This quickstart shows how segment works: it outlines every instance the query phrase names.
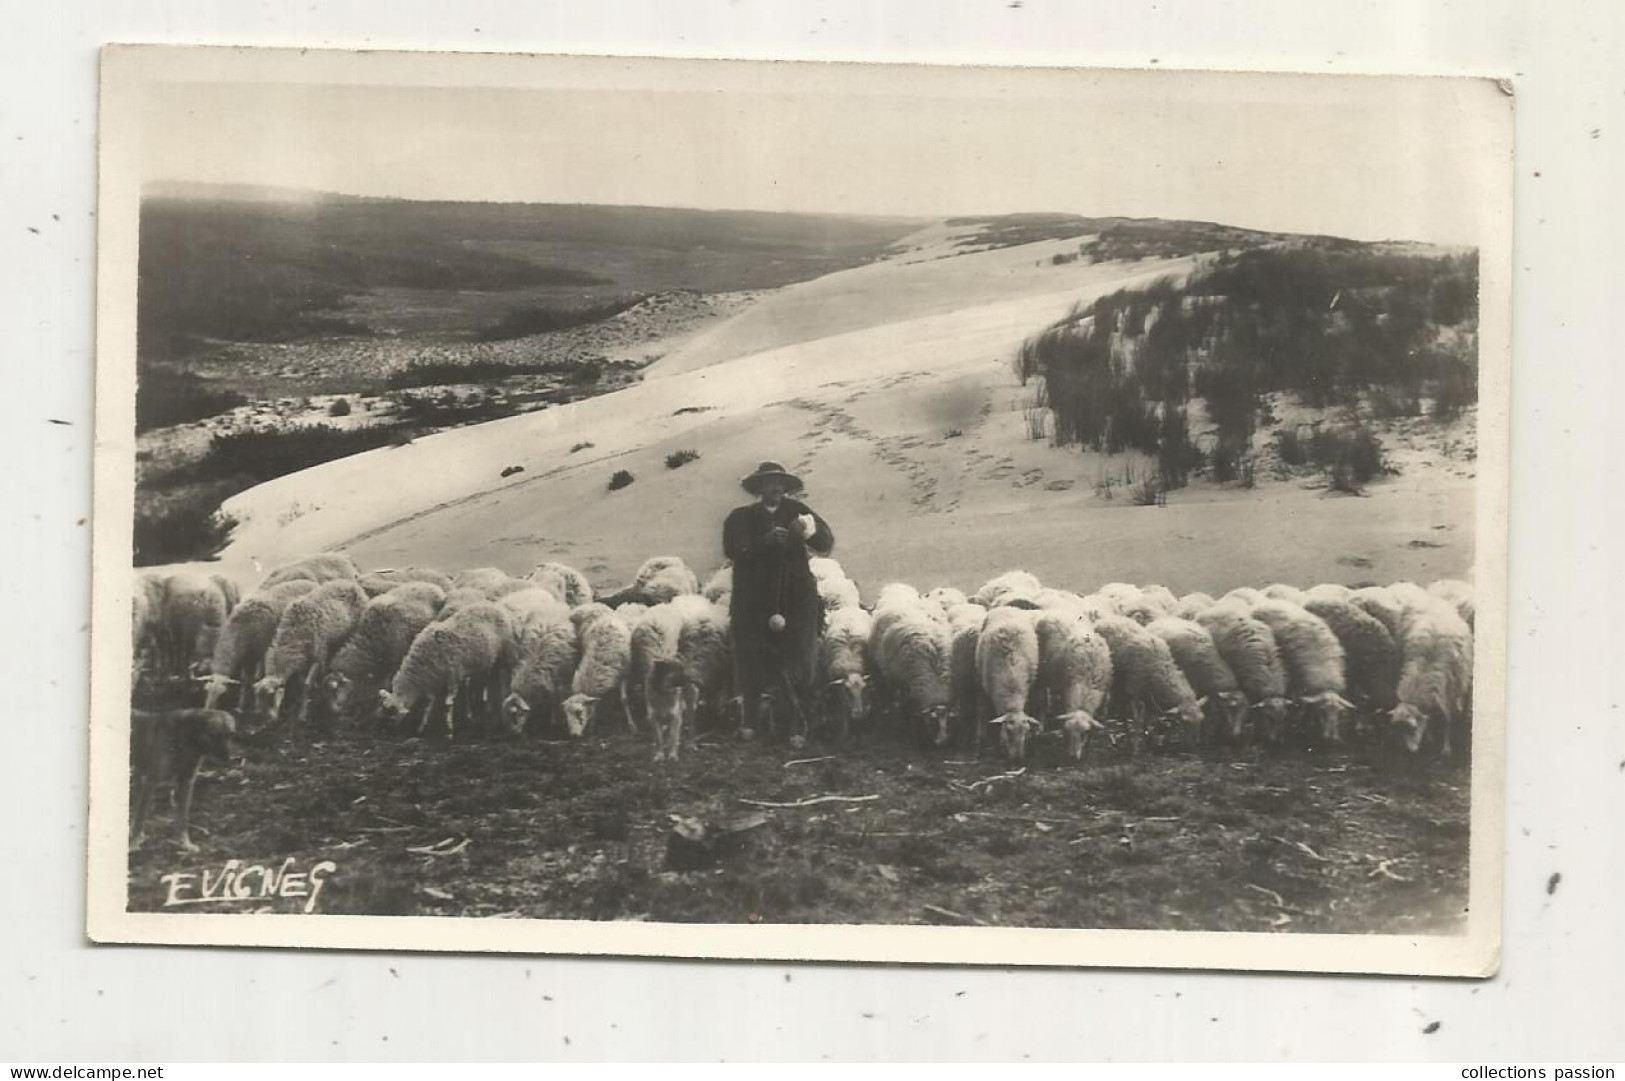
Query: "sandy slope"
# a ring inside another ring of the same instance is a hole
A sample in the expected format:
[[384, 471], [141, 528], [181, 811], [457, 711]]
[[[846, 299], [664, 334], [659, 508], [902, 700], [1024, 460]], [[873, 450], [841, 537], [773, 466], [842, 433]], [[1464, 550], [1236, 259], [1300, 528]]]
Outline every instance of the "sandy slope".
[[[1076, 247], [1068, 240], [944, 258], [901, 257], [781, 290], [654, 366], [644, 384], [570, 406], [463, 429], [332, 463], [246, 491], [225, 507], [243, 523], [223, 559], [244, 570], [322, 548], [345, 547], [365, 565], [423, 563], [451, 569], [490, 564], [518, 572], [545, 558], [571, 561], [602, 581], [622, 580], [649, 554], [679, 554], [703, 569], [718, 563], [720, 521], [743, 497], [736, 480], [762, 458], [784, 460], [808, 480], [810, 502], [833, 523], [843, 564], [863, 583], [892, 578], [973, 586], [995, 571], [1023, 565], [1048, 580], [1089, 588], [1107, 579], [1162, 580], [1177, 589], [1220, 589], [1246, 581], [1380, 580], [1465, 573], [1471, 555], [1471, 480], [1414, 475], [1376, 487], [1369, 499], [1340, 498], [1277, 483], [1247, 493], [1188, 488], [1162, 508], [1135, 508], [1124, 495], [1101, 500], [1095, 482], [1125, 463], [1029, 440], [1021, 411], [1028, 395], [1011, 374], [1007, 359], [1022, 339], [1092, 296], [1190, 269], [1190, 261], [1050, 266], [1052, 251]], [[701, 458], [673, 472], [662, 459], [682, 447], [700, 451]], [[628, 489], [607, 491], [609, 474], [624, 467], [638, 478]], [[508, 481], [498, 475], [509, 464], [526, 470]]]

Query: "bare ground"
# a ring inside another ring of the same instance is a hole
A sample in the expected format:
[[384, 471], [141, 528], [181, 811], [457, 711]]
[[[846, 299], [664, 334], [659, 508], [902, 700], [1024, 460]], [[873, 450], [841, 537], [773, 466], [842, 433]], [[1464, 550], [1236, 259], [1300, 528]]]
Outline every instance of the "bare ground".
[[[1469, 799], [1467, 766], [1400, 762], [1374, 750], [1147, 754], [1131, 761], [1119, 747], [1096, 746], [1084, 767], [1060, 762], [1060, 747], [1047, 740], [1023, 774], [977, 784], [1008, 769], [992, 755], [926, 753], [871, 732], [843, 751], [706, 737], [678, 763], [651, 766], [649, 746], [621, 732], [584, 742], [480, 739], [451, 745], [368, 732], [313, 739], [308, 732], [273, 731], [254, 739], [245, 765], [214, 770], [199, 783], [193, 856], [176, 852], [166, 810], [130, 860], [129, 905], [133, 910], [162, 910], [165, 872], [220, 867], [228, 858], [277, 865], [286, 857], [337, 863], [319, 899], [327, 913], [779, 923], [983, 923], [1003, 926], [1312, 932], [1448, 933], [1462, 929], [1466, 906]], [[720, 829], [745, 824], [736, 849], [671, 862], [673, 815]], [[741, 801], [788, 802], [825, 794], [879, 797], [865, 802], [763, 810]], [[457, 852], [442, 857], [407, 851], [437, 844]], [[263, 911], [295, 911], [303, 901], [268, 902]], [[186, 910], [242, 910], [244, 904], [187, 906]]]

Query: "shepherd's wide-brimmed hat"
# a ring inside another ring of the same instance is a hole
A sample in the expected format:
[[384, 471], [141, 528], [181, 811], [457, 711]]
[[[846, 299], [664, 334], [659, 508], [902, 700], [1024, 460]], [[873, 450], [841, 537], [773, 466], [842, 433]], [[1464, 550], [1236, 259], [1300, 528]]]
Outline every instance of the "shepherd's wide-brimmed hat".
[[741, 486], [752, 495], [758, 494], [761, 480], [771, 477], [779, 477], [787, 482], [789, 492], [798, 492], [804, 487], [800, 478], [785, 470], [781, 464], [773, 461], [764, 461], [759, 464], [756, 470], [741, 480]]

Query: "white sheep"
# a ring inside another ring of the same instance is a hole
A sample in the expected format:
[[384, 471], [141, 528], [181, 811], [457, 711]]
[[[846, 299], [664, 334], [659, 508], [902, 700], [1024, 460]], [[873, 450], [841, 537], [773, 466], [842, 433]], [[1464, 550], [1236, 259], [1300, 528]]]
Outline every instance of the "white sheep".
[[1113, 695], [1119, 704], [1116, 709], [1126, 709], [1142, 728], [1154, 714], [1177, 720], [1183, 729], [1187, 747], [1199, 746], [1203, 715], [1203, 705], [1178, 667], [1167, 644], [1138, 623], [1124, 616], [1112, 616], [1095, 621], [1094, 629], [1106, 642], [1110, 651], [1113, 669]]
[[343, 553], [323, 553], [296, 560], [273, 569], [260, 584], [261, 590], [290, 580], [305, 579], [320, 583], [343, 579], [359, 579], [360, 572], [353, 560]]
[[875, 613], [889, 608], [910, 607], [918, 606], [923, 598], [915, 588], [907, 583], [893, 582], [882, 587], [875, 601]]
[[216, 576], [198, 571], [182, 570], [170, 574], [165, 582], [162, 616], [165, 637], [170, 647], [169, 674], [176, 677], [205, 675], [219, 637], [231, 609], [228, 597]]
[[[724, 702], [728, 699], [733, 680], [733, 660], [728, 611], [695, 595], [675, 597], [670, 605], [683, 616], [683, 626], [679, 637], [678, 660], [685, 677], [685, 719], [698, 734], [698, 717], [703, 710], [714, 718], [720, 714]], [[792, 746], [799, 746], [805, 741], [807, 720], [795, 701], [788, 706], [796, 715], [792, 719], [799, 729], [791, 738]], [[676, 758], [674, 749], [669, 756]]]
[[[573, 737], [583, 736], [602, 711], [602, 704], [622, 690], [630, 663], [632, 630], [621, 612], [598, 603], [589, 603], [575, 609], [571, 615], [580, 642], [581, 656], [571, 680], [571, 696], [564, 701], [563, 710], [568, 734]], [[633, 731], [632, 718], [622, 694], [622, 711]]]
[[1465, 581], [1453, 579], [1443, 579], [1432, 583], [1426, 588], [1429, 593], [1450, 603], [1456, 607], [1459, 617], [1472, 629], [1475, 619], [1475, 602], [1473, 587]]
[[1249, 609], [1254, 605], [1264, 600], [1268, 599], [1261, 590], [1246, 586], [1240, 586], [1232, 589], [1219, 597], [1216, 603], [1237, 602]]
[[544, 614], [568, 617], [570, 608], [556, 593], [537, 585], [502, 595], [496, 602], [509, 611], [517, 627], [533, 614]]
[[731, 563], [726, 563], [715, 571], [707, 581], [702, 590], [702, 595], [713, 603], [725, 606], [730, 602], [733, 586], [733, 569]]
[[497, 567], [486, 566], [477, 568], [466, 569], [456, 574], [452, 579], [450, 591], [467, 588], [485, 592], [512, 580], [512, 576]]
[[1116, 613], [1127, 615], [1126, 608], [1141, 602], [1143, 592], [1136, 585], [1120, 582], [1110, 582], [1101, 586], [1095, 591], [1095, 595], [1109, 601]]
[[1402, 640], [1402, 665], [1397, 691], [1398, 705], [1388, 714], [1391, 727], [1400, 733], [1407, 749], [1413, 753], [1419, 750], [1432, 724], [1439, 727], [1441, 753], [1448, 757], [1452, 752], [1452, 729], [1469, 720], [1472, 702], [1473, 631], [1448, 603], [1442, 603], [1408, 618]]
[[1331, 598], [1324, 594], [1317, 597], [1311, 589], [1305, 600], [1304, 609], [1322, 619], [1336, 636], [1344, 651], [1347, 695], [1364, 708], [1387, 710], [1395, 704], [1400, 661], [1399, 645], [1381, 622], [1350, 601]]
[[544, 727], [552, 723], [557, 709], [568, 694], [572, 677], [581, 657], [579, 634], [568, 608], [559, 601], [553, 605], [529, 609], [523, 617], [514, 619], [515, 665], [508, 692], [502, 700], [503, 715], [510, 732], [522, 735], [532, 715], [539, 713]]
[[1200, 700], [1204, 701], [1220, 726], [1218, 730], [1231, 742], [1240, 742], [1245, 732], [1248, 713], [1248, 700], [1231, 668], [1224, 659], [1211, 633], [1198, 622], [1169, 616], [1154, 621], [1146, 628], [1167, 644], [1175, 661]]
[[1346, 674], [1344, 653], [1341, 643], [1325, 621], [1289, 600], [1266, 599], [1252, 608], [1251, 615], [1271, 629], [1287, 672], [1289, 694], [1318, 719], [1322, 740], [1335, 743], [1341, 739], [1340, 727], [1343, 712], [1353, 707], [1345, 698]]
[[574, 608], [594, 602], [594, 591], [588, 579], [577, 569], [559, 562], [544, 562], [533, 568], [527, 576], [532, 581], [552, 579], [561, 583], [557, 591], [561, 598], [569, 607]]
[[1405, 608], [1385, 587], [1369, 586], [1354, 590], [1349, 601], [1380, 622], [1398, 642], [1402, 634]]
[[1214, 605], [1215, 599], [1208, 593], [1197, 591], [1186, 594], [1180, 598], [1172, 614], [1179, 618], [1193, 620], [1201, 613]]
[[216, 643], [208, 676], [202, 677], [205, 688], [204, 708], [215, 709], [232, 686], [243, 688], [241, 708], [248, 707], [248, 690], [263, 674], [264, 662], [284, 613], [293, 601], [317, 588], [318, 584], [310, 579], [296, 579], [256, 591], [232, 611]]
[[871, 638], [872, 650], [886, 695], [900, 718], [911, 718], [936, 747], [946, 743], [949, 735], [949, 703], [951, 688], [951, 632], [947, 619], [934, 607], [918, 603], [876, 611]]
[[1306, 599], [1319, 600], [1350, 601], [1354, 592], [1350, 587], [1337, 583], [1321, 583], [1313, 586], [1305, 592]]
[[844, 578], [848, 577], [838, 561], [829, 557], [813, 556], [808, 561], [808, 566], [816, 580], [822, 580], [826, 578]]
[[858, 608], [861, 600], [857, 586], [850, 579], [830, 577], [816, 580], [816, 586], [826, 613], [845, 608]]
[[369, 697], [389, 685], [419, 634], [438, 617], [446, 593], [432, 581], [420, 580], [408, 582], [369, 600], [359, 616], [355, 628], [333, 656], [322, 682], [333, 710], [342, 715], [351, 709], [358, 688]]
[[1103, 727], [1099, 718], [1112, 685], [1113, 673], [1110, 651], [1104, 639], [1095, 632], [1087, 619], [1061, 612], [1043, 612], [1036, 617], [1035, 626], [1039, 649], [1037, 686], [1048, 701], [1052, 720], [1059, 721], [1067, 742], [1068, 754], [1076, 761], [1081, 761], [1091, 732]]
[[[682, 674], [678, 654], [683, 626], [682, 614], [668, 603], [649, 608], [631, 629], [630, 660], [623, 692], [633, 728], [651, 725], [656, 747], [655, 761], [663, 761], [681, 736], [681, 687], [674, 684], [670, 676]], [[656, 716], [649, 694], [657, 665], [666, 673], [659, 690], [677, 695], [679, 702], [674, 706], [670, 695], [663, 693], [659, 698], [660, 713]], [[674, 724], [678, 727], [674, 734], [670, 730]]]
[[268, 713], [274, 719], [280, 717], [289, 682], [298, 677], [304, 677], [300, 714], [302, 720], [308, 721], [310, 704], [327, 663], [353, 630], [369, 599], [354, 579], [341, 578], [328, 581], [291, 602], [284, 611], [264, 663], [265, 675], [254, 684], [254, 690], [262, 704], [269, 700]]
[[949, 586], [937, 586], [923, 594], [923, 599], [935, 604], [945, 612], [967, 603], [968, 599], [962, 591]]
[[380, 708], [386, 715], [402, 719], [421, 703], [425, 706], [416, 734], [421, 737], [437, 704], [444, 704], [448, 739], [454, 738], [459, 699], [472, 708], [482, 697], [487, 706], [504, 701], [516, 653], [515, 636], [511, 614], [497, 603], [485, 602], [461, 607], [452, 617], [429, 624], [416, 636], [389, 689], [380, 692]]
[[621, 590], [602, 599], [613, 608], [629, 601], [655, 606], [669, 601], [676, 597], [700, 594], [699, 579], [679, 556], [658, 556], [646, 560], [637, 571], [632, 582]]
[[632, 632], [631, 661], [627, 676], [627, 687], [639, 711], [650, 724], [656, 743], [655, 761], [678, 760], [684, 724], [696, 718], [702, 697], [708, 697], [714, 705], [724, 694], [731, 670], [731, 654], [725, 613], [699, 596], [684, 596], [650, 609]]
[[1141, 586], [1141, 597], [1158, 609], [1165, 615], [1173, 615], [1179, 604], [1179, 598], [1165, 586], [1154, 584]]
[[1304, 592], [1297, 587], [1282, 583], [1273, 583], [1266, 586], [1262, 591], [1265, 598], [1273, 600], [1283, 600], [1301, 606], [1305, 598]]
[[1258, 714], [1268, 742], [1279, 742], [1284, 735], [1289, 706], [1287, 696], [1287, 674], [1273, 633], [1268, 626], [1251, 617], [1250, 610], [1239, 602], [1232, 604], [1215, 604], [1199, 614], [1195, 621], [1209, 631], [1220, 654], [1249, 700], [1249, 711]]
[[[979, 634], [975, 652], [979, 686], [985, 710], [993, 715], [984, 722], [998, 726], [1001, 744], [1007, 759], [1018, 762], [1024, 758], [1028, 737], [1041, 728], [1041, 723], [1026, 711], [1039, 673], [1039, 646], [1033, 614], [1026, 610], [999, 605], [988, 612]], [[979, 724], [973, 729], [972, 744], [973, 752], [980, 744]]]
[[822, 700], [832, 701], [839, 738], [844, 741], [849, 736], [851, 723], [866, 717], [866, 693], [869, 682], [867, 659], [873, 620], [870, 614], [857, 607], [845, 607], [830, 613], [819, 642], [817, 665], [818, 686], [824, 689]]
[[451, 577], [432, 568], [409, 567], [375, 569], [359, 576], [358, 583], [370, 597], [377, 597], [397, 587], [415, 582], [426, 582], [432, 584], [445, 593], [451, 589]]
[[972, 595], [971, 600], [984, 607], [995, 607], [1007, 596], [1014, 595], [1030, 597], [1036, 595], [1043, 587], [1037, 577], [1029, 572], [1018, 570], [1012, 570], [999, 575], [985, 583]]
[[170, 671], [169, 645], [163, 622], [166, 573], [147, 569], [137, 575], [132, 598], [132, 656], [137, 679], [150, 661], [164, 675]]
[[1143, 626], [1147, 626], [1156, 620], [1170, 614], [1154, 601], [1142, 595], [1132, 600], [1123, 600], [1119, 606], [1119, 614]]

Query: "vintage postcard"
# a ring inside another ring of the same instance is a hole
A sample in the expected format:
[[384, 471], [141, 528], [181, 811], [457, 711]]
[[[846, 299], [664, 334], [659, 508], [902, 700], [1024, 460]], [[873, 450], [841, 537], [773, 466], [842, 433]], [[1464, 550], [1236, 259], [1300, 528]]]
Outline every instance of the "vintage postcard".
[[112, 46], [103, 57], [88, 934], [122, 942], [864, 961], [1487, 975], [1500, 951], [1512, 143], [1511, 91], [1488, 79]]

